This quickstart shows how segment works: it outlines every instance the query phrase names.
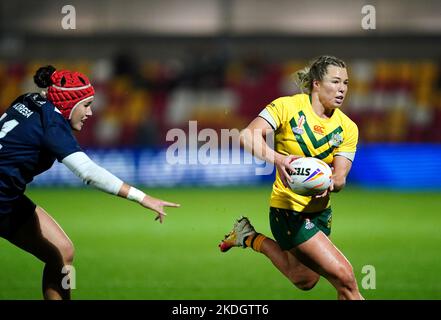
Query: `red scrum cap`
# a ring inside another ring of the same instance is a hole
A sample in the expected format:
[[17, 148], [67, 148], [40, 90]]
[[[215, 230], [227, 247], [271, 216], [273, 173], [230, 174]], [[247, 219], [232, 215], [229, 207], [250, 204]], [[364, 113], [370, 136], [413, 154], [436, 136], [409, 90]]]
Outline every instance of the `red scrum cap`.
[[55, 70], [50, 77], [51, 83], [47, 90], [47, 99], [53, 103], [61, 112], [66, 119], [70, 119], [73, 111], [80, 103], [92, 99], [94, 95], [95, 91], [88, 78], [80, 72], [74, 72], [66, 70]]

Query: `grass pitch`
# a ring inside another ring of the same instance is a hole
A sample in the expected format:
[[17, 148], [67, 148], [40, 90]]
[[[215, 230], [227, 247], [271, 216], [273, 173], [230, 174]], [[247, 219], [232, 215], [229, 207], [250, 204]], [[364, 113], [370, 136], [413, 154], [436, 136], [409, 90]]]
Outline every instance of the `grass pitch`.
[[[312, 291], [302, 292], [289, 283], [264, 256], [247, 249], [235, 248], [226, 253], [221, 253], [216, 245], [231, 228], [235, 218], [243, 214], [249, 216], [257, 231], [271, 235], [268, 220], [268, 202], [271, 186], [262, 187], [153, 189], [145, 191], [154, 196], [181, 203], [181, 209], [169, 209], [163, 225], [154, 221], [154, 214], [138, 205], [91, 189], [30, 189], [26, 194], [53, 216], [73, 241], [75, 246], [76, 289], [71, 293], [74, 299], [192, 299], [203, 300], [238, 299], [252, 300], [265, 299], [336, 299], [335, 289], [323, 277]], [[362, 294], [368, 299], [441, 299], [441, 244], [440, 219], [441, 197], [439, 193], [402, 193], [390, 191], [369, 191], [349, 188], [333, 196], [333, 214], [332, 240], [351, 262]], [[0, 239], [0, 299], [41, 299], [41, 275], [43, 264], [32, 256], [14, 247], [7, 241]], [[368, 264], [375, 268], [375, 289], [362, 289], [363, 269]]]

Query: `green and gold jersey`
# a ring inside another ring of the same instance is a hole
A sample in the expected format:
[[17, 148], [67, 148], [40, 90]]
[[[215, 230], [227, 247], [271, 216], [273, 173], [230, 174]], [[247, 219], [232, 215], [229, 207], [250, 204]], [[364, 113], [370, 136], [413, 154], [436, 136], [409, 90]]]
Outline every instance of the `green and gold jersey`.
[[[284, 155], [296, 155], [319, 158], [331, 166], [335, 155], [343, 156], [353, 161], [355, 155], [358, 138], [358, 129], [355, 123], [340, 110], [336, 109], [329, 119], [321, 118], [313, 111], [309, 95], [303, 94], [297, 94], [292, 96], [278, 98], [268, 105], [259, 115], [267, 121], [275, 130], [274, 143], [274, 151]], [[316, 198], [298, 195], [283, 186], [278, 172], [277, 172], [270, 200], [270, 206], [278, 208], [293, 210], [299, 212], [319, 212], [330, 206], [330, 197]]]

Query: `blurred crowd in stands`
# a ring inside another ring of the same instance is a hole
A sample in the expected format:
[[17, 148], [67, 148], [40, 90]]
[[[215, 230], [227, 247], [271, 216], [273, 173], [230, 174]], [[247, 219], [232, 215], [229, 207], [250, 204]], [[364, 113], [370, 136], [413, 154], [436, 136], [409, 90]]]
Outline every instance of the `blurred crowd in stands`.
[[[58, 69], [68, 68], [86, 73], [96, 87], [96, 97], [93, 107], [94, 115], [78, 135], [81, 146], [89, 147], [159, 147], [167, 144], [165, 137], [168, 130], [172, 128], [188, 129], [188, 120], [198, 120], [198, 130], [205, 128], [221, 129], [242, 128], [251, 120], [270, 102], [277, 97], [299, 93], [292, 77], [293, 73], [304, 66], [308, 61], [297, 60], [274, 63], [252, 55], [233, 61], [220, 57], [194, 57], [193, 61], [136, 61], [128, 55], [119, 55], [113, 59], [92, 61], [60, 61], [0, 62], [0, 114], [4, 111], [19, 94], [38, 91], [31, 78], [40, 65], [52, 64]], [[441, 71], [438, 61], [388, 61], [348, 60], [350, 80], [348, 97], [342, 109], [359, 125], [361, 142], [441, 142]]]

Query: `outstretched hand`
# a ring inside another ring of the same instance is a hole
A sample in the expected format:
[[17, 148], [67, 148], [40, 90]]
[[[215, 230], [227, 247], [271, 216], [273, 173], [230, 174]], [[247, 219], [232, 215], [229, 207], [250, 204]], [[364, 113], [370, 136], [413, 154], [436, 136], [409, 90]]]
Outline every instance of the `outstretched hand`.
[[151, 196], [146, 195], [140, 204], [144, 207], [149, 209], [157, 213], [155, 220], [159, 220], [160, 223], [162, 223], [164, 218], [167, 214], [164, 212], [164, 208], [167, 207], [180, 207], [180, 204], [178, 204], [151, 197]]
[[281, 180], [284, 186], [288, 188], [289, 186], [288, 182], [292, 182], [292, 180], [290, 176], [291, 174], [291, 168], [290, 164], [295, 160], [301, 157], [293, 155], [289, 155], [287, 156], [283, 156], [280, 160], [275, 162], [275, 164]]

